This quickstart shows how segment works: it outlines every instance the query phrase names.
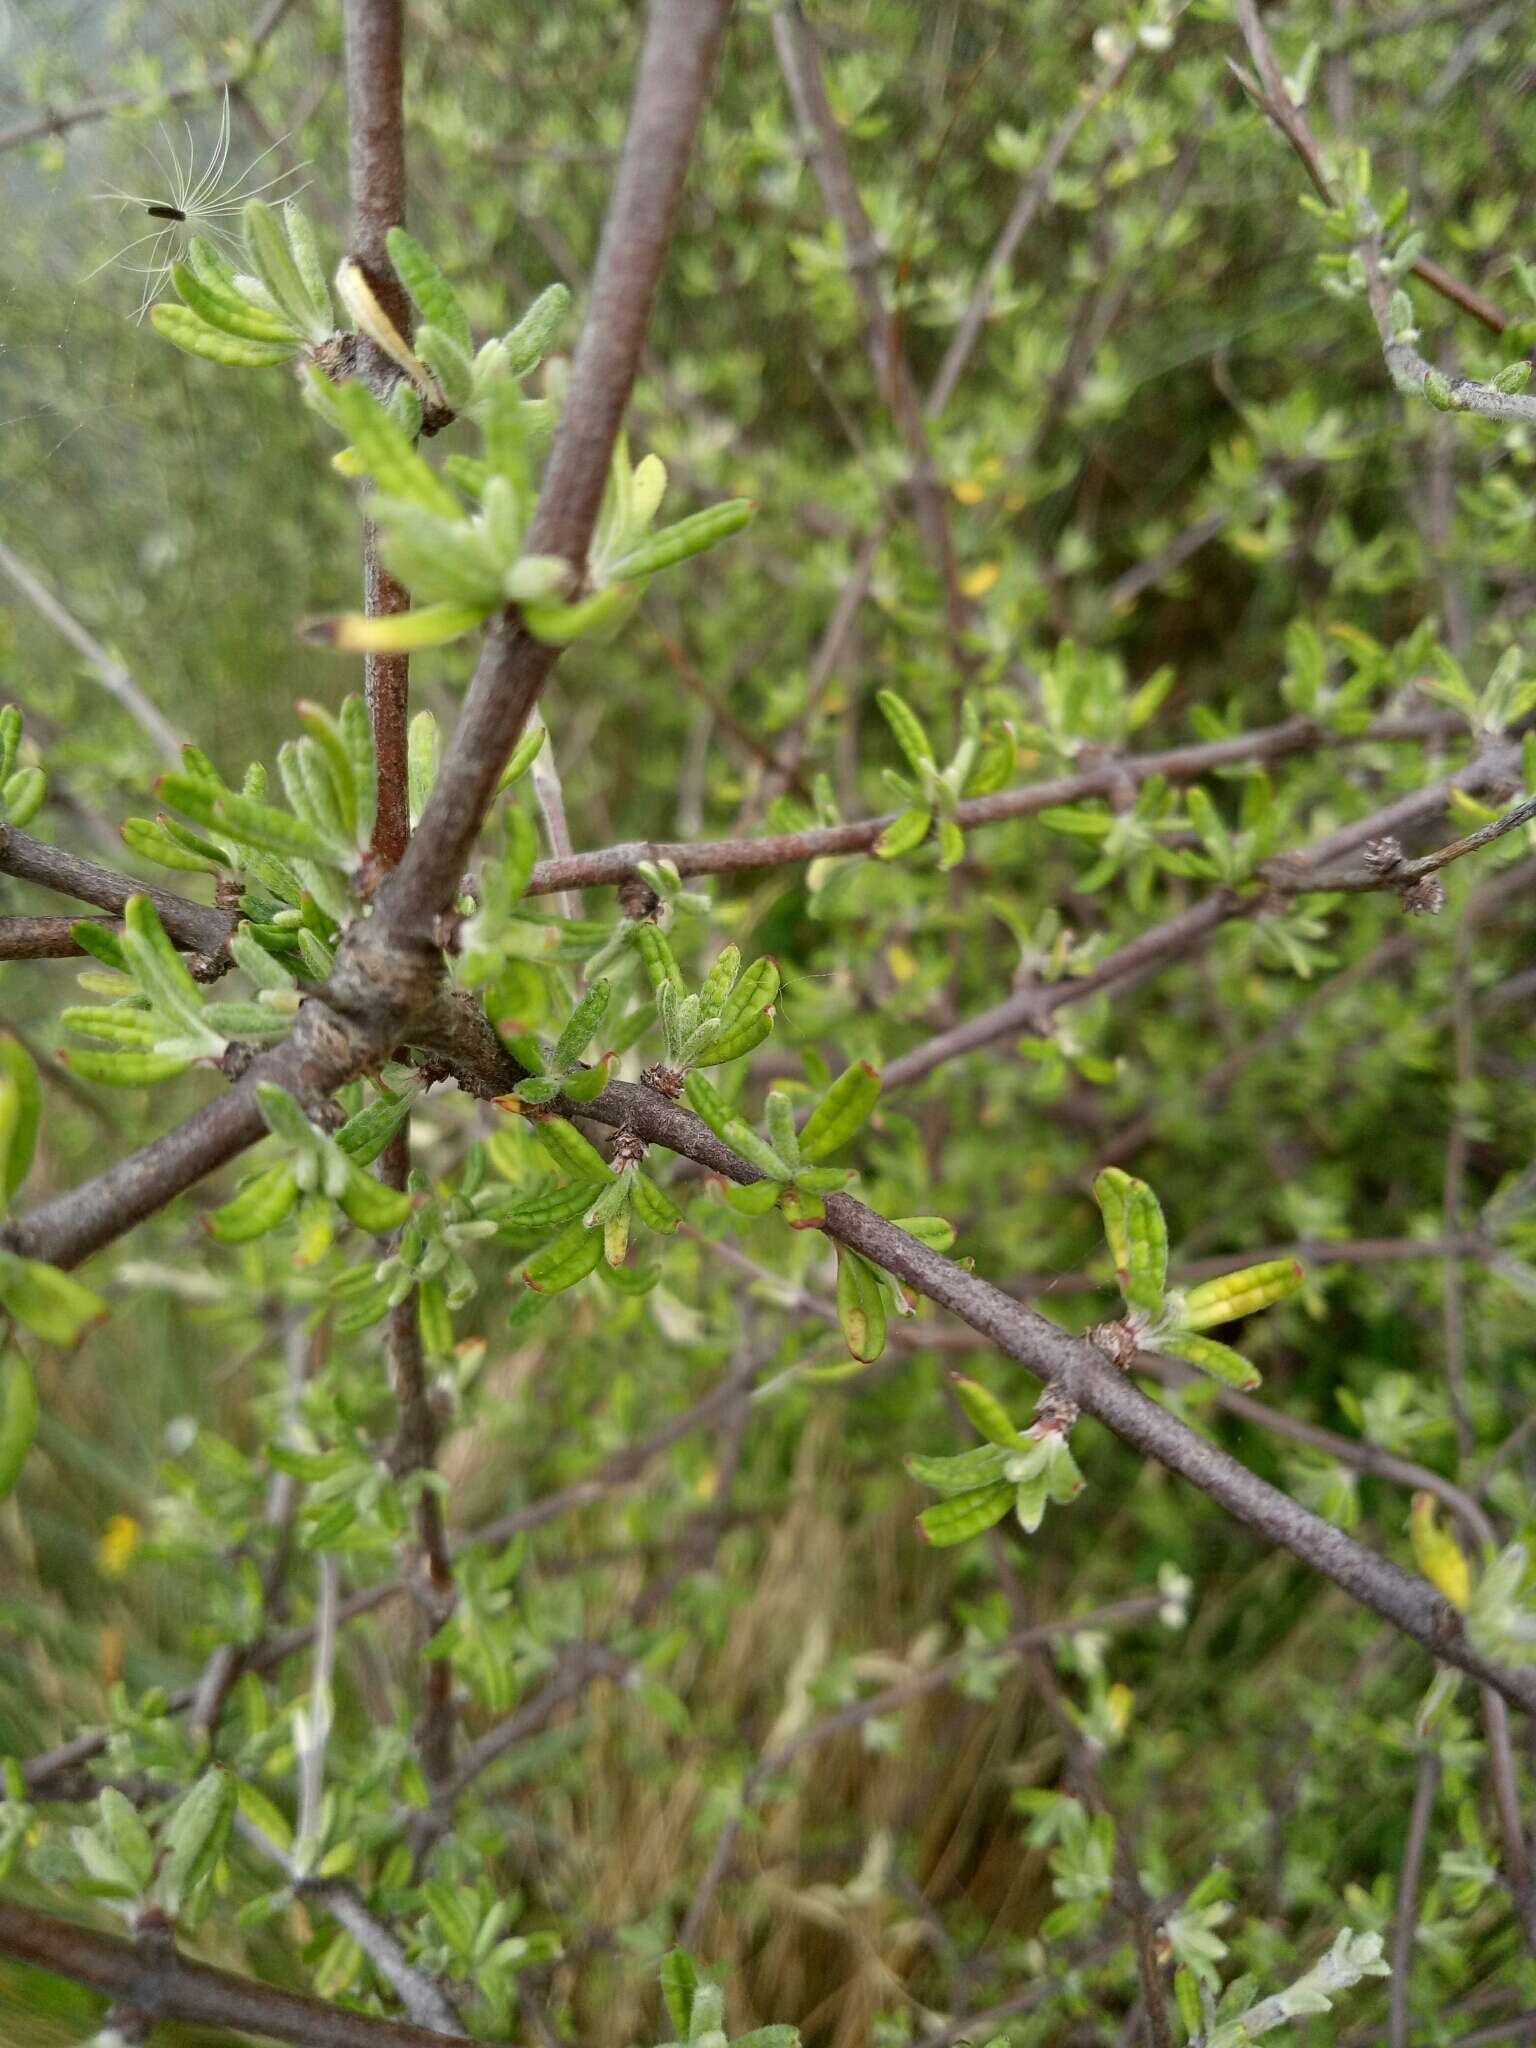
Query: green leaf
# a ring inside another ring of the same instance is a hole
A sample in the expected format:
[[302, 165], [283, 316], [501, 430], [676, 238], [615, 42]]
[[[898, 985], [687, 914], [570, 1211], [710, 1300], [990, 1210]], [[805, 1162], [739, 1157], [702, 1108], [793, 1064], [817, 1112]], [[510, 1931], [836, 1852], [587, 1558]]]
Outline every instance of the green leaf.
[[632, 938], [654, 992], [659, 993], [663, 984], [670, 985], [680, 996], [684, 989], [683, 979], [668, 939], [655, 924], [639, 923], [633, 927]]
[[1266, 1262], [1221, 1276], [1193, 1288], [1183, 1295], [1179, 1308], [1181, 1326], [1189, 1330], [1198, 1331], [1256, 1313], [1296, 1292], [1304, 1282], [1304, 1271], [1300, 1263], [1290, 1258]]
[[424, 321], [436, 326], [468, 357], [474, 349], [470, 321], [450, 283], [422, 245], [401, 226], [390, 227], [386, 239], [390, 259], [399, 278]]
[[1161, 1333], [1155, 1340], [1155, 1348], [1161, 1353], [1181, 1358], [1209, 1376], [1232, 1388], [1249, 1392], [1262, 1384], [1262, 1376], [1249, 1360], [1220, 1342], [1188, 1330]]
[[497, 1206], [493, 1213], [499, 1228], [519, 1237], [537, 1237], [558, 1230], [585, 1212], [591, 1201], [590, 1182], [582, 1181], [573, 1185], [506, 1202]]
[[535, 1126], [535, 1136], [541, 1148], [559, 1170], [590, 1184], [605, 1184], [614, 1178], [612, 1170], [602, 1156], [574, 1125], [561, 1118], [541, 1118]]
[[917, 1518], [918, 1527], [927, 1542], [935, 1548], [953, 1547], [992, 1527], [1011, 1510], [1015, 1502], [1015, 1486], [1007, 1481], [997, 1481], [939, 1502], [924, 1510]]
[[902, 1230], [929, 1249], [946, 1255], [953, 1247], [957, 1234], [955, 1228], [941, 1217], [920, 1216], [893, 1219], [894, 1227]]
[[247, 200], [242, 212], [243, 238], [246, 255], [252, 271], [282, 313], [290, 319], [297, 334], [308, 335], [317, 327], [316, 309], [296, 263], [288, 240], [271, 209], [258, 198]]
[[89, 1327], [105, 1319], [109, 1311], [101, 1299], [69, 1275], [49, 1265], [0, 1251], [0, 1302], [20, 1322], [46, 1343], [67, 1347], [76, 1345]]
[[361, 382], [352, 381], [337, 388], [333, 398], [347, 435], [380, 492], [390, 498], [405, 500], [446, 521], [468, 524], [467, 513], [458, 499], [414, 447], [406, 435]]
[[864, 1363], [875, 1362], [883, 1352], [886, 1336], [886, 1315], [883, 1291], [877, 1271], [857, 1253], [839, 1245], [836, 1296], [839, 1323], [851, 1354]]
[[135, 895], [125, 905], [121, 944], [135, 978], [157, 1014], [176, 1023], [188, 1036], [206, 1043], [213, 1055], [222, 1052], [222, 1043], [204, 1022], [201, 991], [163, 929], [153, 902], [147, 895]]
[[227, 1843], [237, 1805], [237, 1784], [231, 1772], [215, 1766], [204, 1773], [179, 1803], [165, 1832], [165, 1853], [158, 1881], [169, 1911], [176, 1913], [214, 1869]]
[[128, 819], [118, 828], [125, 843], [136, 854], [175, 871], [222, 874], [228, 865], [221, 852], [211, 842], [197, 841], [190, 847], [186, 842], [195, 838], [180, 827], [171, 829], [164, 820]]
[[912, 771], [921, 778], [925, 770], [932, 771], [936, 758], [926, 730], [917, 714], [900, 695], [888, 689], [877, 692], [877, 703]]
[[21, 1042], [9, 1033], [0, 1033], [0, 1197], [0, 1211], [12, 1200], [28, 1174], [33, 1161], [41, 1111], [41, 1093], [36, 1064]]
[[39, 1406], [34, 1378], [27, 1362], [18, 1352], [8, 1348], [0, 1354], [0, 1502], [4, 1501], [14, 1489], [35, 1437], [39, 1418]]
[[913, 806], [901, 813], [884, 830], [877, 841], [874, 849], [876, 857], [882, 860], [896, 859], [916, 849], [927, 837], [932, 825], [932, 813], [922, 806]]
[[970, 1491], [999, 1479], [1010, 1453], [997, 1444], [989, 1442], [962, 1454], [951, 1456], [929, 1456], [913, 1453], [906, 1456], [903, 1462], [908, 1473], [920, 1483], [948, 1495]]
[[283, 218], [288, 244], [312, 317], [306, 331], [317, 337], [334, 327], [335, 319], [325, 264], [321, 257], [312, 223], [295, 202], [284, 205]]
[[567, 1228], [523, 1269], [523, 1281], [533, 1291], [546, 1294], [561, 1292], [593, 1273], [603, 1254], [603, 1234], [601, 1230], [590, 1230], [578, 1221]]
[[682, 1220], [681, 1212], [666, 1194], [645, 1173], [637, 1173], [633, 1183], [631, 1199], [634, 1212], [647, 1227], [658, 1234], [669, 1235], [678, 1229]]
[[577, 1005], [561, 1033], [555, 1048], [554, 1066], [558, 1073], [565, 1074], [582, 1059], [605, 1018], [611, 999], [611, 984], [606, 980], [598, 980]]
[[748, 499], [737, 499], [721, 503], [682, 520], [630, 548], [606, 566], [606, 574], [611, 581], [640, 581], [716, 545], [748, 525], [757, 509]]
[[770, 1035], [781, 978], [777, 960], [764, 955], [753, 961], [737, 980], [720, 1012], [720, 1031], [698, 1064], [716, 1067], [743, 1056]]
[[298, 1198], [298, 1187], [292, 1166], [284, 1162], [265, 1169], [248, 1180], [232, 1200], [203, 1218], [204, 1226], [217, 1243], [228, 1245], [249, 1242], [264, 1236], [284, 1220]]
[[186, 266], [179, 263], [172, 266], [172, 282], [185, 305], [209, 326], [226, 334], [265, 343], [284, 346], [290, 355], [302, 337], [288, 321], [277, 318], [239, 295], [224, 296], [209, 288]]
[[414, 1206], [414, 1199], [409, 1192], [388, 1187], [359, 1168], [353, 1167], [338, 1199], [343, 1212], [360, 1229], [372, 1235], [384, 1235], [400, 1227]]
[[1165, 1296], [1168, 1247], [1166, 1225], [1161, 1206], [1148, 1185], [1115, 1167], [1104, 1169], [1094, 1180], [1094, 1193], [1103, 1217], [1106, 1239], [1114, 1259], [1121, 1292], [1130, 1308], [1152, 1316], [1161, 1314]]
[[85, 1080], [108, 1086], [135, 1087], [154, 1085], [185, 1073], [192, 1063], [182, 1056], [142, 1051], [109, 1052], [81, 1047], [60, 1053], [59, 1057], [72, 1073]]
[[664, 1956], [659, 1972], [663, 1999], [679, 2042], [687, 2039], [691, 2021], [694, 1997], [700, 1980], [693, 1958], [685, 1950], [675, 1949]]
[[290, 361], [297, 352], [298, 344], [259, 341], [228, 334], [210, 326], [187, 306], [165, 303], [153, 305], [149, 317], [157, 332], [183, 351], [229, 367], [264, 368]]
[[450, 642], [480, 627], [494, 607], [488, 604], [444, 603], [435, 603], [392, 614], [347, 614], [316, 621], [304, 628], [304, 639], [335, 651], [358, 653], [409, 653]]
[[502, 340], [511, 377], [519, 378], [535, 367], [547, 349], [570, 305], [570, 291], [562, 284], [553, 284], [541, 293], [514, 328]]
[[994, 1395], [980, 1382], [956, 1374], [952, 1376], [952, 1384], [961, 1407], [976, 1430], [992, 1445], [1011, 1451], [1019, 1451], [1026, 1447], [1025, 1440]]
[[206, 827], [220, 831], [237, 843], [288, 856], [325, 862], [333, 860], [332, 848], [307, 822], [247, 796], [215, 787], [189, 776], [172, 773], [162, 776], [155, 787], [166, 803]]
[[941, 872], [949, 872], [962, 863], [965, 856], [965, 843], [962, 831], [953, 818], [940, 818], [938, 829], [939, 858], [938, 867]]
[[848, 1142], [867, 1121], [878, 1101], [881, 1085], [880, 1073], [867, 1062], [857, 1062], [846, 1070], [823, 1095], [808, 1118], [799, 1138], [801, 1158], [813, 1162], [822, 1160]]

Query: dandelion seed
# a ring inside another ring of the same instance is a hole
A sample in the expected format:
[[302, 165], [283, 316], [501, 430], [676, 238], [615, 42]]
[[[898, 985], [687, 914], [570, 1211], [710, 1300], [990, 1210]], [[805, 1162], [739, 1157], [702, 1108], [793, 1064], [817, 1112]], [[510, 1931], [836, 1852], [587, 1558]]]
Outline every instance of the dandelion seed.
[[[196, 147], [190, 124], [185, 122], [186, 158], [161, 122], [159, 132], [165, 154], [144, 144], [161, 190], [144, 194], [112, 187], [95, 196], [118, 203], [119, 213], [138, 207], [157, 225], [99, 263], [82, 282], [119, 263], [145, 280], [135, 318], [141, 322], [195, 238], [200, 237], [228, 256], [239, 256], [238, 219], [251, 198], [269, 197], [272, 201], [294, 199], [306, 186], [289, 184], [307, 165], [300, 164], [253, 185], [250, 180], [286, 137], [277, 139], [229, 183], [224, 183], [230, 148], [230, 93], [224, 89], [219, 130], [205, 169], [198, 171]], [[136, 252], [148, 250], [141, 262], [127, 262]]]

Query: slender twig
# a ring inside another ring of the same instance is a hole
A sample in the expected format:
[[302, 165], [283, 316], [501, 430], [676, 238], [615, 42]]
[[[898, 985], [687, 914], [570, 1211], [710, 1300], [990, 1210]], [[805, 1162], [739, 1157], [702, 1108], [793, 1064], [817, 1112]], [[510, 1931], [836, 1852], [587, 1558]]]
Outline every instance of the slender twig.
[[[544, 739], [530, 771], [530, 778], [543, 825], [551, 859], [569, 859], [573, 851], [565, 807], [563, 784], [554, 754], [553, 741], [541, 713], [535, 711], [530, 720], [530, 727], [544, 730]], [[556, 915], [574, 919], [581, 914], [574, 895], [562, 891], [555, 898]]]
[[309, 1703], [304, 1719], [302, 1737], [296, 1740], [300, 1787], [299, 1816], [296, 1834], [296, 1851], [310, 1868], [323, 1844], [321, 1834], [321, 1811], [324, 1792], [325, 1760], [333, 1719], [333, 1676], [338, 1634], [337, 1604], [338, 1588], [336, 1560], [331, 1554], [322, 1554], [317, 1563], [317, 1624]]
[[[1291, 99], [1253, 0], [1235, 0], [1238, 21], [1260, 76], [1258, 85], [1238, 68], [1239, 80], [1294, 148], [1321, 196], [1332, 206], [1337, 200], [1319, 147], [1302, 112]], [[1358, 244], [1365, 269], [1365, 291], [1388, 371], [1399, 388], [1423, 394], [1430, 379], [1441, 375], [1398, 331], [1392, 308], [1392, 292], [1379, 235], [1371, 232]], [[1469, 412], [1504, 424], [1536, 422], [1536, 398], [1462, 378], [1447, 380], [1452, 410]], [[1451, 282], [1437, 266], [1414, 262], [1411, 270], [1438, 291]], [[1493, 326], [1466, 287], [1446, 294]]]
[[[1363, 734], [1339, 736], [1302, 717], [1238, 736], [1151, 753], [1107, 758], [1073, 775], [1057, 777], [959, 803], [955, 821], [967, 831], [1036, 814], [1042, 810], [1115, 795], [1155, 777], [1182, 783], [1228, 766], [1311, 753], [1321, 746], [1391, 743], [1421, 744], [1464, 734], [1465, 724], [1456, 715], [1421, 714], [1379, 719]], [[636, 841], [574, 855], [568, 860], [537, 863], [526, 891], [533, 896], [624, 881], [636, 873], [639, 861], [670, 860], [683, 876], [738, 872], [870, 853], [896, 814], [886, 814], [796, 833], [706, 841]]]
[[[1238, 918], [1261, 915], [1266, 899], [1225, 886], [1119, 948], [1083, 977], [1045, 987], [1026, 985], [995, 1006], [937, 1036], [894, 1061], [884, 1071], [887, 1090], [920, 1080], [951, 1059], [978, 1050], [1021, 1030], [1044, 1033], [1054, 1012], [1110, 987], [1123, 989], [1147, 972], [1202, 947], [1218, 928]], [[1340, 853], [1441, 812], [1453, 790], [1505, 789], [1512, 773], [1512, 750], [1502, 743], [1489, 743], [1458, 773], [1418, 791], [1366, 819], [1333, 832], [1302, 851], [1267, 865], [1264, 878], [1282, 894], [1331, 893], [1336, 886], [1329, 863]], [[1399, 888], [1398, 874], [1419, 864], [1404, 861], [1400, 867], [1371, 877], [1372, 888]]]
[[251, 28], [244, 65], [190, 85], [147, 93], [131, 89], [106, 93], [66, 108], [50, 109], [0, 133], [0, 152], [31, 141], [61, 136], [73, 129], [119, 111], [149, 105], [173, 106], [213, 96], [227, 87], [233, 88], [248, 77], [257, 57], [290, 10], [294, 0], [272, 0]]
[[[404, 16], [403, 0], [345, 0], [344, 19], [351, 203], [351, 253], [397, 331], [410, 336], [412, 308], [389, 260], [388, 230], [405, 222], [406, 182], [402, 97]], [[408, 656], [370, 653], [364, 661], [364, 686], [378, 765], [373, 853], [383, 867], [396, 865], [409, 837], [407, 760]], [[410, 608], [406, 591], [381, 565], [374, 526], [365, 519], [363, 534], [364, 611], [369, 615], [394, 615]], [[400, 373], [371, 338], [360, 336], [359, 364], [375, 395], [386, 398]]]
[[180, 764], [181, 736], [147, 696], [125, 666], [114, 658], [14, 551], [0, 541], [0, 572], [4, 573], [46, 621], [81, 654], [92, 667], [103, 688], [126, 711], [171, 765]]
[[1440, 1761], [1434, 1752], [1426, 1750], [1420, 1756], [1407, 1838], [1399, 1874], [1391, 1949], [1391, 1982], [1389, 1994], [1389, 2041], [1392, 2048], [1409, 2048], [1409, 1997], [1420, 1887], [1434, 1805], [1440, 1777]]
[[[301, 1485], [290, 1471], [273, 1471], [269, 1482], [261, 1520], [272, 1546], [259, 1572], [261, 1631], [268, 1627], [285, 1579], [292, 1550], [293, 1525], [301, 1495]], [[254, 1645], [223, 1643], [211, 1654], [195, 1687], [188, 1724], [212, 1741], [229, 1695], [250, 1661]], [[284, 1436], [290, 1431], [302, 1387], [313, 1357], [320, 1356], [323, 1339], [310, 1337], [297, 1317], [291, 1319], [285, 1337], [287, 1370]]]
[[1078, 134], [1092, 114], [1121, 85], [1141, 46], [1131, 37], [1124, 49], [1110, 60], [1082, 94], [1050, 140], [1036, 168], [1021, 187], [1003, 229], [981, 269], [969, 301], [947, 349], [926, 399], [925, 409], [931, 416], [944, 412], [968, 366], [989, 313], [997, 283], [1048, 198], [1051, 184]]
[[942, 481], [935, 465], [918, 392], [880, 287], [880, 250], [852, 173], [840, 131], [828, 101], [816, 44], [795, 0], [790, 0], [771, 17], [774, 44], [804, 147], [827, 209], [842, 233], [844, 263], [864, 314], [864, 342], [878, 390], [907, 446], [913, 464], [911, 487], [916, 521], [925, 547], [942, 580], [951, 637], [964, 628], [968, 610], [961, 592]]

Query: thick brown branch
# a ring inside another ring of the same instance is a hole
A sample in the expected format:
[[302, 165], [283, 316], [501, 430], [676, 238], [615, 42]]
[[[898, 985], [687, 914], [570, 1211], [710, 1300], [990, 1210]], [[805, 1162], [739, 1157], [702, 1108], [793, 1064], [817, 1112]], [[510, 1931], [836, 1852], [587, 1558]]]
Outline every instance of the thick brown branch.
[[[168, 935], [179, 946], [204, 954], [210, 961], [219, 958], [236, 924], [234, 916], [225, 910], [199, 904], [58, 849], [18, 829], [0, 826], [0, 872], [119, 914], [132, 896], [146, 893], [152, 900]], [[53, 924], [55, 920], [39, 920], [39, 924]]]
[[400, 2021], [375, 2017], [179, 1958], [149, 1978], [138, 1949], [130, 1942], [15, 1905], [0, 1901], [0, 1954], [88, 1987], [151, 2017], [195, 2026], [225, 2029], [302, 2048], [441, 2048], [445, 2038], [471, 2046], [463, 2035], [449, 2036]]

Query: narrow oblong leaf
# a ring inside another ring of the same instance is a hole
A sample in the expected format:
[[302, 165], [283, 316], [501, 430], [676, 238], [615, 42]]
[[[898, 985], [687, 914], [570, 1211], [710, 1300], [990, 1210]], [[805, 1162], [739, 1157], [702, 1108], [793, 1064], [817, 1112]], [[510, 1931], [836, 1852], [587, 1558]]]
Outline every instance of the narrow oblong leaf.
[[558, 1073], [565, 1074], [582, 1059], [606, 1016], [612, 993], [611, 984], [606, 980], [598, 980], [577, 1005], [556, 1042], [554, 1065]]
[[300, 335], [307, 334], [316, 326], [316, 309], [295, 260], [287, 238], [271, 209], [257, 197], [247, 200], [242, 212], [244, 248], [253, 273]]
[[165, 1855], [159, 1880], [174, 1911], [212, 1871], [224, 1851], [238, 1802], [234, 1774], [220, 1767], [212, 1767], [196, 1781], [175, 1810], [165, 1834]]
[[839, 1245], [836, 1301], [840, 1326], [852, 1356], [865, 1363], [872, 1363], [879, 1358], [884, 1348], [887, 1322], [882, 1288], [876, 1270], [858, 1254]]
[[927, 1542], [935, 1548], [950, 1547], [964, 1542], [992, 1527], [1014, 1507], [1016, 1488], [1008, 1481], [997, 1481], [936, 1503], [923, 1511], [917, 1518], [918, 1528]]
[[389, 256], [399, 278], [423, 319], [441, 329], [467, 357], [474, 350], [470, 321], [450, 283], [422, 245], [401, 226], [390, 227], [386, 237]]
[[74, 1074], [85, 1080], [108, 1086], [137, 1087], [156, 1084], [179, 1076], [189, 1069], [191, 1061], [181, 1056], [143, 1051], [111, 1052], [80, 1047], [59, 1053], [58, 1058]]
[[634, 1212], [647, 1227], [658, 1234], [669, 1235], [678, 1229], [682, 1220], [681, 1213], [667, 1194], [642, 1172], [634, 1176], [631, 1195], [631, 1204]]
[[1262, 1384], [1262, 1376], [1250, 1361], [1234, 1350], [1218, 1341], [1189, 1330], [1180, 1330], [1158, 1336], [1156, 1347], [1162, 1353], [1180, 1358], [1221, 1383], [1241, 1391], [1250, 1391]]
[[849, 1067], [820, 1098], [800, 1133], [800, 1154], [806, 1161], [820, 1161], [849, 1141], [870, 1117], [878, 1101], [881, 1085], [880, 1073], [868, 1063], [860, 1061]]
[[578, 1221], [570, 1225], [523, 1269], [523, 1281], [533, 1292], [549, 1294], [563, 1291], [593, 1273], [603, 1255], [603, 1231], [588, 1229]]
[[714, 546], [744, 528], [751, 521], [756, 509], [751, 500], [737, 499], [724, 502], [678, 521], [622, 553], [608, 565], [607, 573], [613, 580], [632, 581], [646, 578]]
[[908, 1473], [920, 1483], [948, 1495], [966, 1492], [1000, 1479], [1009, 1453], [996, 1444], [986, 1443], [962, 1454], [950, 1456], [929, 1456], [915, 1453], [907, 1455], [903, 1462]]
[[0, 1355], [0, 1502], [4, 1501], [14, 1489], [35, 1437], [39, 1418], [39, 1406], [34, 1378], [27, 1362], [18, 1352], [8, 1349]]
[[570, 1123], [563, 1118], [547, 1117], [535, 1124], [535, 1136], [540, 1146], [556, 1167], [580, 1180], [594, 1184], [604, 1184], [614, 1179], [613, 1171], [593, 1145]]
[[1290, 1258], [1262, 1263], [1221, 1276], [1190, 1289], [1182, 1298], [1180, 1321], [1187, 1330], [1198, 1331], [1256, 1313], [1295, 1293], [1304, 1283], [1304, 1270], [1300, 1263]]
[[211, 326], [187, 306], [164, 302], [150, 308], [150, 319], [157, 332], [183, 351], [228, 367], [258, 368], [273, 367], [291, 360], [299, 348], [298, 341], [280, 342], [264, 341], [232, 335]]
[[277, 318], [238, 295], [225, 296], [208, 287], [186, 266], [179, 263], [172, 266], [172, 281], [183, 302], [206, 324], [226, 334], [272, 344], [283, 344], [291, 351], [301, 337], [287, 321]]
[[936, 762], [930, 739], [918, 715], [906, 701], [894, 691], [885, 688], [877, 693], [877, 703], [913, 772], [920, 776], [925, 768], [932, 769]]
[[508, 370], [513, 378], [521, 378], [539, 362], [570, 306], [570, 291], [564, 284], [554, 284], [545, 289], [503, 339]]
[[353, 1167], [338, 1198], [341, 1209], [357, 1227], [373, 1235], [383, 1235], [401, 1227], [414, 1205], [414, 1198], [409, 1192], [392, 1188], [373, 1178], [360, 1168]]
[[204, 1226], [217, 1243], [231, 1245], [253, 1241], [267, 1234], [284, 1220], [298, 1198], [298, 1184], [291, 1165], [281, 1162], [255, 1175], [229, 1202], [204, 1217]]
[[1166, 1224], [1160, 1204], [1148, 1185], [1118, 1168], [1105, 1168], [1094, 1180], [1094, 1193], [1103, 1217], [1106, 1239], [1114, 1259], [1120, 1288], [1129, 1307], [1154, 1316], [1161, 1312], [1165, 1296], [1168, 1248]]
[[362, 383], [353, 381], [335, 389], [334, 402], [346, 433], [379, 490], [388, 497], [406, 500], [447, 521], [467, 523], [465, 510], [453, 492], [418, 452], [412, 442]]
[[874, 848], [876, 857], [883, 860], [892, 860], [916, 849], [926, 839], [932, 824], [932, 812], [920, 806], [913, 806], [901, 813], [883, 831]]
[[22, 1324], [45, 1342], [66, 1347], [77, 1343], [89, 1327], [107, 1317], [107, 1304], [73, 1277], [47, 1264], [0, 1251], [0, 1302]]
[[0, 1075], [15, 1095], [6, 1118], [7, 1127], [0, 1171], [0, 1188], [7, 1203], [14, 1196], [25, 1179], [33, 1161], [41, 1111], [41, 1092], [36, 1064], [21, 1042], [9, 1033], [0, 1033]]
[[982, 1383], [956, 1374], [951, 1377], [956, 1397], [972, 1426], [991, 1444], [1010, 1451], [1025, 1449], [1025, 1440], [995, 1396]]

